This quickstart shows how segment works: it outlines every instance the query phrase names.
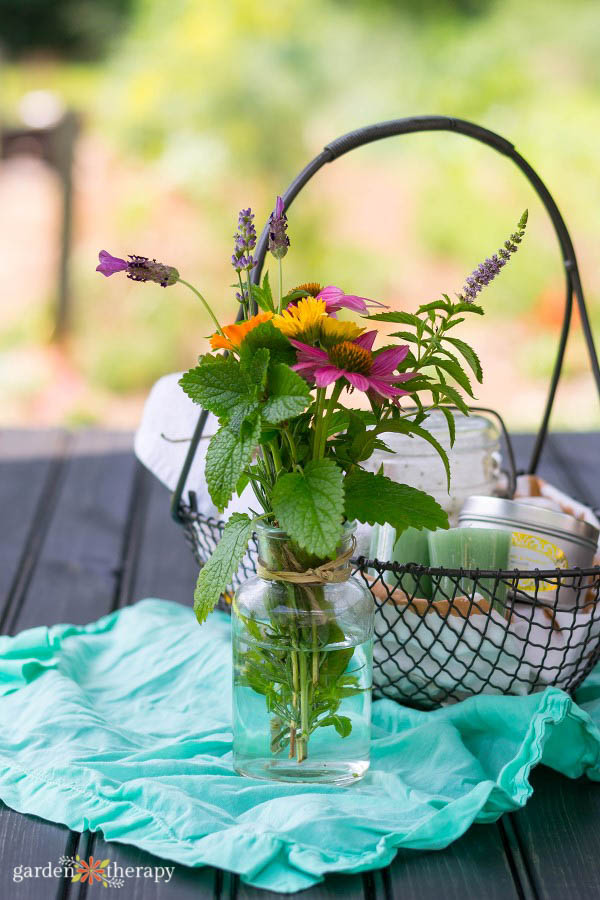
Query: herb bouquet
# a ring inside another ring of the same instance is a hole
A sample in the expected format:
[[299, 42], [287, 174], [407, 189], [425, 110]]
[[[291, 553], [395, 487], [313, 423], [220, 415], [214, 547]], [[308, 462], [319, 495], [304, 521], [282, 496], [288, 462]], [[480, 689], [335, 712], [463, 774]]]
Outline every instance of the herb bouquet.
[[[268, 224], [268, 248], [277, 262], [275, 292], [266, 273], [260, 285], [251, 283], [256, 236], [251, 209], [241, 210], [232, 263], [237, 276], [236, 298], [243, 316], [236, 324], [222, 326], [204, 297], [172, 267], [135, 255], [124, 261], [102, 251], [98, 270], [107, 276], [122, 270], [134, 280], [187, 285], [206, 307], [215, 325], [210, 348], [179, 381], [189, 398], [217, 416], [220, 427], [209, 443], [205, 468], [207, 487], [218, 510], [225, 510], [233, 496], [251, 484], [258, 510], [230, 515], [217, 548], [199, 573], [194, 606], [199, 623], [204, 621], [230, 583], [255, 532], [259, 547], [258, 574], [242, 586], [233, 602], [234, 689], [234, 761], [238, 772], [287, 780], [347, 782], [367, 771], [369, 756], [373, 600], [366, 588], [349, 574], [354, 547], [354, 522], [392, 525], [398, 535], [407, 528], [448, 528], [446, 512], [427, 494], [362, 468], [375, 449], [386, 449], [385, 434], [397, 431], [432, 444], [451, 478], [446, 452], [426, 427], [428, 413], [438, 408], [447, 420], [450, 442], [454, 440], [454, 409], [469, 414], [463, 395], [473, 396], [470, 378], [483, 379], [477, 353], [455, 334], [465, 316], [484, 314], [474, 300], [516, 251], [525, 231], [527, 213], [502, 248], [473, 272], [455, 301], [445, 295], [413, 312], [389, 311], [380, 303], [331, 287], [307, 282], [284, 294], [281, 264], [290, 247], [283, 203], [279, 197]], [[400, 326], [376, 349], [377, 331], [368, 327], [374, 321]], [[345, 309], [361, 317], [361, 323], [337, 317]], [[350, 404], [357, 396], [364, 400], [360, 408]]]

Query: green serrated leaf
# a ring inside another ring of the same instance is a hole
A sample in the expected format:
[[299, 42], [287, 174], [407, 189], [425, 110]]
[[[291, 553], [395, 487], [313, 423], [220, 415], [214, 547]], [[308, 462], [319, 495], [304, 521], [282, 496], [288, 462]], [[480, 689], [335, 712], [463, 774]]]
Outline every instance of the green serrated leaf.
[[270, 320], [260, 324], [251, 330], [245, 337], [240, 346], [240, 356], [242, 360], [249, 358], [260, 348], [267, 348], [270, 352], [271, 363], [285, 363], [291, 365], [296, 362], [296, 352], [282, 332], [277, 329]]
[[441, 369], [449, 374], [465, 391], [469, 396], [474, 397], [471, 384], [469, 379], [462, 367], [454, 360], [437, 357], [432, 357], [426, 361], [426, 366], [433, 366]]
[[459, 392], [451, 386], [446, 384], [441, 384], [437, 386], [437, 390], [446, 397], [465, 415], [469, 416], [469, 409]]
[[429, 432], [417, 424], [406, 419], [399, 420], [387, 420], [373, 430], [378, 434], [391, 433], [389, 432], [408, 434], [413, 434], [427, 441], [436, 451], [440, 457], [446, 471], [448, 491], [450, 487], [450, 480], [451, 476], [448, 456], [445, 450], [436, 438]]
[[390, 337], [395, 337], [414, 343], [419, 343], [418, 338], [413, 334], [409, 332], [401, 331], [391, 333]]
[[198, 622], [202, 623], [213, 609], [222, 593], [229, 587], [232, 578], [237, 570], [246, 551], [253, 529], [253, 522], [247, 514], [234, 513], [230, 518], [225, 527], [221, 538], [215, 550], [200, 572], [198, 578], [194, 596], [194, 609]]
[[373, 314], [367, 317], [369, 320], [410, 325], [417, 327], [422, 324], [422, 320], [415, 314], [402, 311], [393, 311], [393, 312]]
[[418, 308], [418, 313], [430, 313], [440, 309], [449, 313], [453, 305], [450, 301], [439, 299], [422, 305]]
[[185, 373], [179, 381], [179, 385], [192, 400], [222, 419], [229, 420], [235, 410], [237, 420], [241, 421], [255, 409], [257, 390], [243, 373], [239, 363], [230, 355], [225, 359], [217, 357], [209, 360], [203, 360], [201, 364]]
[[299, 546], [311, 553], [322, 556], [332, 556], [340, 542], [344, 505], [343, 473], [332, 459], [322, 459], [309, 461], [302, 472], [287, 473], [277, 480], [272, 496], [273, 510], [280, 525]]
[[481, 364], [478, 356], [474, 349], [470, 347], [467, 343], [460, 339], [453, 337], [444, 336], [443, 340], [452, 344], [462, 355], [473, 372], [478, 382], [482, 383], [483, 377], [483, 373]]
[[263, 277], [262, 285], [262, 289], [266, 304], [269, 311], [274, 311], [275, 308], [273, 300], [268, 270]]
[[452, 315], [459, 313], [468, 312], [483, 316], [484, 312], [483, 308], [473, 303], [464, 302], [460, 302], [453, 305], [452, 310]]
[[394, 527], [398, 536], [409, 527], [432, 530], [449, 527], [447, 514], [431, 496], [410, 486], [396, 483], [381, 473], [375, 474], [356, 469], [346, 476], [345, 483], [346, 498], [345, 505], [347, 518], [373, 525], [387, 523]]
[[251, 357], [247, 356], [242, 360], [241, 367], [241, 371], [248, 379], [250, 384], [256, 388], [258, 393], [263, 391], [266, 385], [267, 373], [270, 357], [270, 351], [266, 348], [259, 348]]
[[348, 410], [335, 410], [328, 421], [327, 433], [327, 437], [329, 437], [344, 431], [348, 428], [350, 417]]
[[229, 426], [222, 426], [212, 438], [207, 449], [205, 472], [206, 483], [212, 500], [220, 511], [224, 510], [232, 496], [242, 472], [251, 461], [254, 450], [260, 440], [260, 418], [256, 414], [253, 420], [245, 420], [238, 434]]
[[450, 444], [451, 449], [454, 445], [456, 432], [456, 428], [454, 416], [451, 410], [448, 407], [440, 406], [438, 408], [442, 413], [446, 419], [448, 427]]
[[276, 423], [298, 416], [305, 410], [311, 400], [310, 388], [304, 379], [286, 365], [279, 363], [270, 368], [268, 380], [268, 392], [269, 398], [262, 407], [262, 416], [267, 422]]

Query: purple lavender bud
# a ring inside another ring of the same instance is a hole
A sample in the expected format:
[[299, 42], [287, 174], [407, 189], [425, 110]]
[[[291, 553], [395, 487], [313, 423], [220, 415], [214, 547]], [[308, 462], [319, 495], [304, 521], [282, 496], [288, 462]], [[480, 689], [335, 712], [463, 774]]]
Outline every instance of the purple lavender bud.
[[107, 277], [120, 271], [125, 271], [128, 278], [139, 282], [153, 281], [164, 287], [175, 284], [179, 278], [179, 273], [174, 267], [159, 263], [155, 260], [150, 260], [146, 257], [135, 255], [129, 255], [129, 262], [123, 259], [114, 257], [106, 251], [102, 250], [99, 255], [100, 264], [95, 269]]
[[499, 252], [483, 262], [466, 278], [462, 293], [457, 295], [459, 300], [463, 302], [472, 303], [483, 288], [489, 284], [500, 272], [506, 263], [517, 250], [523, 238], [527, 221], [527, 211], [525, 211], [518, 224], [517, 229], [498, 251]]
[[143, 282], [152, 281], [166, 287], [175, 284], [179, 278], [179, 272], [173, 267], [157, 262], [155, 259], [151, 260], [145, 257], [136, 255], [129, 255], [130, 260], [127, 265], [127, 277], [135, 281]]
[[290, 244], [290, 240], [286, 233], [287, 229], [287, 217], [284, 211], [284, 204], [282, 198], [278, 196], [276, 202], [275, 208], [269, 219], [269, 232], [268, 249], [276, 259], [282, 259], [287, 253]]
[[234, 252], [231, 259], [234, 269], [239, 273], [244, 270], [249, 270], [254, 267], [255, 262], [250, 252], [256, 247], [256, 231], [253, 222], [254, 216], [249, 208], [240, 211], [238, 217], [238, 231], [234, 236]]

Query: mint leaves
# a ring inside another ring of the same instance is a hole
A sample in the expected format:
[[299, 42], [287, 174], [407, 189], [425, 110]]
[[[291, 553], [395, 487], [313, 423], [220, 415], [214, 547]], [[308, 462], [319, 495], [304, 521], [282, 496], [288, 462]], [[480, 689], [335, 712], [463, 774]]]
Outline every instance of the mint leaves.
[[221, 539], [213, 553], [200, 572], [198, 578], [194, 596], [194, 611], [199, 623], [204, 622], [208, 615], [213, 609], [222, 593], [227, 589], [245, 554], [253, 529], [253, 523], [247, 514], [234, 513], [226, 524]]
[[223, 511], [229, 502], [236, 488], [243, 470], [251, 461], [254, 450], [260, 439], [260, 418], [256, 414], [253, 419], [243, 422], [238, 433], [230, 426], [223, 426], [212, 438], [207, 451], [205, 471], [206, 482], [212, 499], [219, 511]]
[[332, 459], [321, 459], [308, 462], [302, 472], [293, 472], [281, 476], [275, 484], [272, 499], [274, 513], [280, 525], [300, 547], [315, 555], [332, 557], [340, 540], [344, 507], [343, 472]]
[[356, 469], [345, 477], [345, 506], [347, 518], [374, 525], [388, 523], [396, 529], [397, 536], [408, 527], [433, 530], [440, 528], [449, 528], [447, 514], [437, 502], [427, 494], [412, 487], [394, 482], [385, 476]]
[[[204, 357], [198, 366], [183, 375], [179, 383], [190, 398], [217, 416], [222, 426], [209, 444], [205, 471], [207, 484], [212, 500], [220, 511], [226, 507], [256, 449], [261, 442], [262, 426], [271, 427], [302, 414], [311, 401], [310, 389], [306, 382], [283, 362], [277, 361], [292, 350], [287, 339], [268, 322], [258, 326], [246, 336], [240, 348], [240, 361], [232, 355], [225, 357]], [[270, 346], [253, 346], [253, 341], [266, 341]]]
[[276, 364], [270, 368], [268, 383], [269, 398], [262, 408], [263, 418], [270, 423], [276, 423], [300, 415], [312, 400], [309, 387], [305, 380], [285, 364]]

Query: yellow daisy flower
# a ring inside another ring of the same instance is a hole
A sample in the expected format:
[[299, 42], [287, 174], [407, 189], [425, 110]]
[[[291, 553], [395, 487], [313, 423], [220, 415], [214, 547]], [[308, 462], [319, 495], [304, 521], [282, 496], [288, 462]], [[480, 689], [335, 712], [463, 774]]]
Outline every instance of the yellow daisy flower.
[[308, 343], [312, 343], [319, 337], [320, 325], [321, 320], [326, 316], [325, 301], [310, 297], [300, 299], [297, 304], [292, 304], [279, 315], [275, 315], [272, 320], [274, 324], [285, 336]]
[[359, 336], [365, 332], [365, 328], [363, 328], [350, 321], [341, 321], [328, 316], [320, 320], [320, 330], [319, 337], [321, 345], [327, 349], [345, 341], [353, 341]]

